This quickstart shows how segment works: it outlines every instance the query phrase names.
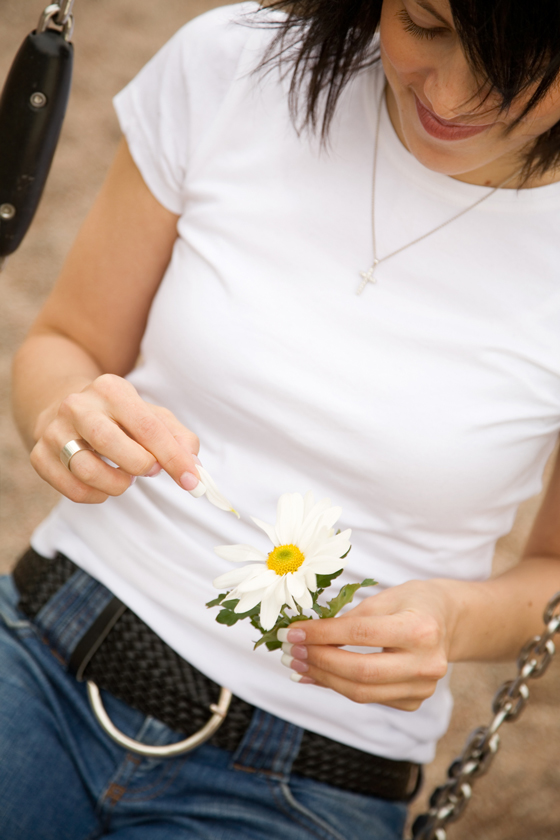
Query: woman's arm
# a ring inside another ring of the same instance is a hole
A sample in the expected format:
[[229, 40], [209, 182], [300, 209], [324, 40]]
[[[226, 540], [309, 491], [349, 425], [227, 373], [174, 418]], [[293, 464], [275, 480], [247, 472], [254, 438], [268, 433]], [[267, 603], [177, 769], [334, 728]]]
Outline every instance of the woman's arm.
[[[487, 582], [465, 582], [450, 580], [411, 581], [369, 598], [339, 618], [309, 622], [283, 633], [284, 651], [295, 660], [284, 662], [305, 677], [361, 703], [380, 703], [406, 710], [415, 710], [434, 692], [438, 681], [446, 674], [448, 662], [513, 660], [526, 640], [542, 631], [542, 615], [549, 598], [560, 589], [560, 454], [520, 564]], [[338, 646], [382, 647], [382, 653], [362, 654], [340, 650]]]
[[[23, 437], [31, 451], [31, 463], [44, 479], [74, 501], [94, 503], [124, 492], [130, 485], [130, 476], [146, 474], [159, 462], [180, 485], [190, 490], [197, 482], [193, 457], [198, 451], [198, 440], [165, 409], [144, 403], [131, 385], [122, 378], [135, 364], [150, 307], [169, 261], [176, 236], [177, 217], [161, 205], [148, 190], [123, 140], [101, 191], [78, 236], [52, 292], [15, 359], [13, 397], [15, 417]], [[123, 469], [111, 468], [90, 452], [80, 452], [72, 459], [72, 473], [61, 464], [59, 454], [66, 442], [81, 437]]]

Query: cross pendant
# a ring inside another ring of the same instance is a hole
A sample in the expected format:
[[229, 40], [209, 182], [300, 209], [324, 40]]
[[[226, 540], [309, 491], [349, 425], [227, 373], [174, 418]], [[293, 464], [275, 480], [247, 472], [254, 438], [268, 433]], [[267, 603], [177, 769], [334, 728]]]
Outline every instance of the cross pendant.
[[363, 278], [361, 283], [356, 293], [357, 295], [361, 294], [367, 285], [369, 283], [376, 284], [375, 271], [379, 261], [378, 259], [374, 259], [373, 265], [366, 271], [360, 272], [360, 276]]

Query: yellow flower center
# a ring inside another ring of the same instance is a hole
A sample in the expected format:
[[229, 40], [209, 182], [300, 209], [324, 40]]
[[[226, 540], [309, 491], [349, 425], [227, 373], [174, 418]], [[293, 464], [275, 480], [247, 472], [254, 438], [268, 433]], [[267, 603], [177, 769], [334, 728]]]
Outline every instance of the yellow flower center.
[[292, 544], [277, 546], [268, 556], [267, 567], [272, 570], [278, 575], [283, 575], [297, 571], [306, 559], [298, 547]]

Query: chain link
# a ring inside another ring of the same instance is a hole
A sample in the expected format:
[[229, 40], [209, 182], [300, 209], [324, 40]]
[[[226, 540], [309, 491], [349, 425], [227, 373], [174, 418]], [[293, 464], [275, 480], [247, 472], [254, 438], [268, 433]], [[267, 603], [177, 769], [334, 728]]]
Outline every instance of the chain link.
[[54, 3], [46, 7], [41, 16], [38, 23], [37, 32], [41, 33], [51, 29], [58, 31], [63, 33], [65, 39], [69, 41], [72, 36], [74, 25], [74, 20], [72, 11], [75, 0], [61, 0], [61, 3]]
[[528, 680], [541, 678], [550, 665], [555, 652], [554, 636], [560, 632], [560, 591], [548, 603], [543, 616], [545, 630], [541, 636], [536, 636], [527, 642], [520, 652], [517, 661], [518, 674], [516, 678], [505, 682], [495, 694], [492, 704], [493, 719], [489, 725], [480, 727], [470, 734], [462, 753], [447, 769], [448, 781], [434, 790], [429, 802], [429, 811], [417, 817], [412, 828], [412, 840], [447, 840], [446, 826], [460, 818], [468, 804], [472, 793], [472, 782], [487, 772], [499, 748], [500, 738], [498, 731], [504, 722], [510, 722], [519, 718], [529, 699]]

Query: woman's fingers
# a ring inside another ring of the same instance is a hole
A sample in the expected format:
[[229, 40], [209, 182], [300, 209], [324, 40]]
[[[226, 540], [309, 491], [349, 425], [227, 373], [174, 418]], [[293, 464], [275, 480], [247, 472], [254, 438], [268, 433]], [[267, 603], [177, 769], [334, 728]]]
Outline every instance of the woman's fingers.
[[[117, 376], [105, 375], [95, 381], [86, 391], [91, 393], [72, 394], [61, 403], [59, 416], [99, 453], [113, 462], [131, 475], [139, 476], [148, 474], [159, 464], [184, 489], [191, 490], [199, 483], [192, 451], [198, 452], [198, 439], [166, 410], [144, 402], [131, 384]], [[50, 433], [58, 437], [60, 430], [56, 428]]]
[[[441, 657], [436, 656], [424, 657], [420, 662], [414, 654], [407, 651], [396, 653], [381, 652], [377, 653], [357, 653], [338, 648], [323, 645], [306, 647], [307, 655], [304, 659], [298, 660], [303, 666], [307, 665], [308, 669], [318, 669], [322, 672], [363, 685], [373, 684], [377, 686], [409, 682], [414, 674], [416, 679], [431, 681], [442, 679], [447, 670], [447, 662]], [[297, 663], [295, 670], [305, 673]], [[287, 655], [300, 652], [292, 649]]]
[[[284, 649], [283, 664], [295, 671], [294, 678], [328, 687], [359, 703], [379, 703], [405, 710], [414, 710], [435, 691], [438, 681], [446, 675], [448, 664], [445, 643], [446, 631], [439, 614], [438, 599], [429, 597], [425, 582], [411, 582], [367, 599], [341, 617], [297, 623], [278, 633]], [[345, 646], [365, 649], [363, 653], [345, 650]], [[366, 648], [378, 648], [377, 652], [366, 652]]]
[[[199, 447], [198, 438], [180, 423], [169, 410], [144, 402], [130, 383], [118, 376], [104, 374], [80, 392], [72, 394], [62, 401], [54, 417], [44, 430], [31, 455], [32, 464], [39, 474], [60, 492], [75, 501], [85, 503], [100, 503], [108, 497], [121, 495], [130, 485], [134, 476], [153, 476], [163, 468], [185, 490], [193, 491], [200, 483], [195, 460]], [[68, 468], [60, 462], [60, 452], [71, 440], [84, 439], [94, 451], [81, 451], [74, 455]]]
[[[64, 496], [77, 503], [86, 504], [99, 504], [105, 501], [109, 495], [119, 495], [119, 493], [107, 493], [94, 487], [89, 486], [78, 478], [58, 460], [52, 456], [52, 452], [43, 439], [41, 438], [32, 451], [30, 458], [32, 466], [42, 478]], [[71, 467], [73, 467], [75, 460], [78, 465], [80, 463], [75, 459], [94, 458], [99, 462], [99, 458], [90, 452], [79, 452], [72, 458]], [[126, 484], [122, 492], [130, 486], [130, 476], [126, 476], [125, 480]], [[123, 472], [114, 470], [123, 476]], [[109, 470], [108, 466], [104, 465]]]
[[324, 671], [317, 667], [311, 666], [304, 676], [323, 687], [329, 688], [341, 694], [354, 702], [361, 704], [377, 703], [406, 711], [416, 711], [424, 701], [434, 693], [437, 683], [429, 681], [413, 680], [397, 684], [387, 684], [381, 685], [357, 683], [334, 674]]
[[419, 615], [409, 610], [388, 615], [374, 615], [365, 613], [358, 607], [340, 617], [304, 623], [306, 628], [298, 626], [289, 629], [285, 641], [299, 644], [376, 647], [388, 649], [405, 649], [412, 646], [437, 644], [440, 637], [440, 628], [436, 621], [429, 616]]

